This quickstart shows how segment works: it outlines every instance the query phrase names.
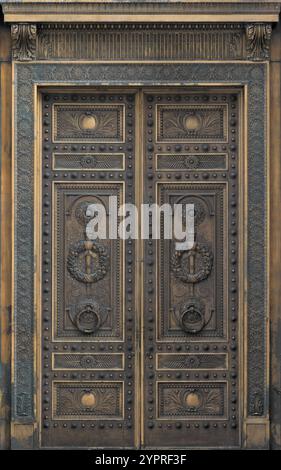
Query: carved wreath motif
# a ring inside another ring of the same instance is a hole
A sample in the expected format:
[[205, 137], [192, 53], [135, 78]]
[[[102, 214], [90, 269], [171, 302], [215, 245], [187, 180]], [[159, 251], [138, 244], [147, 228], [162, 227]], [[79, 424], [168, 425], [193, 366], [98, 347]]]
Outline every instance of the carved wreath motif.
[[184, 260], [183, 256], [186, 251], [175, 251], [171, 258], [171, 268], [176, 278], [186, 283], [196, 283], [201, 281], [207, 278], [211, 272], [212, 268], [213, 260], [213, 256], [211, 252], [207, 246], [196, 243], [192, 249], [188, 251], [187, 256], [194, 255], [199, 255], [201, 260], [199, 269], [193, 273], [189, 272], [188, 267]]
[[[82, 241], [75, 242], [70, 248], [69, 253], [67, 259], [67, 268], [72, 277], [81, 282], [88, 283], [94, 283], [104, 278], [108, 270], [109, 256], [105, 247], [97, 242], [91, 241]], [[96, 262], [94, 267], [91, 268], [91, 272], [87, 272], [83, 271], [79, 266], [79, 259], [82, 254], [85, 257], [97, 258], [97, 262]]]

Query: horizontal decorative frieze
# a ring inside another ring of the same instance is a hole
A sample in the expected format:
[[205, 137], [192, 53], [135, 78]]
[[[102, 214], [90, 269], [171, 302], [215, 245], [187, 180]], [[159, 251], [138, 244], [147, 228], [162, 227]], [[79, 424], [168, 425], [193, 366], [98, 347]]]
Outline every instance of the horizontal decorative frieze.
[[70, 24], [52, 23], [40, 24], [18, 23], [12, 24], [11, 32], [12, 36], [13, 58], [20, 61], [37, 60], [78, 60], [115, 61], [157, 61], [206, 60], [263, 60], [269, 58], [271, 27], [271, 23], [196, 23], [172, 22], [152, 23], [148, 22], [144, 23], [106, 23]]
[[115, 370], [115, 369], [120, 370], [124, 368], [124, 355], [120, 353], [121, 354], [106, 354], [90, 353], [92, 354], [84, 353], [72, 353], [68, 354], [60, 353], [54, 353], [53, 358], [53, 369], [78, 369], [85, 370], [83, 369], [96, 370], [108, 369]]
[[197, 26], [172, 24], [167, 26], [163, 25], [133, 24], [135, 25], [89, 25], [83, 28], [42, 26], [38, 29], [37, 54], [37, 59], [79, 59], [110, 60], [174, 60], [197, 59], [203, 58], [208, 59], [242, 59], [245, 54], [245, 34], [244, 27], [237, 25], [225, 27], [220, 26], [204, 25]]
[[156, 154], [156, 159], [157, 171], [173, 170], [177, 171], [178, 170], [227, 170], [227, 154], [212, 154], [208, 153], [204, 154], [195, 153], [183, 154], [170, 154]]
[[103, 170], [125, 170], [125, 154], [116, 154], [78, 153], [53, 153], [53, 170], [64, 170], [62, 169], [72, 170], [70, 169], [83, 171], [90, 170], [100, 171]]
[[208, 354], [173, 354], [166, 353], [162, 354], [157, 354], [157, 369], [187, 369], [226, 369], [227, 365], [227, 354]]

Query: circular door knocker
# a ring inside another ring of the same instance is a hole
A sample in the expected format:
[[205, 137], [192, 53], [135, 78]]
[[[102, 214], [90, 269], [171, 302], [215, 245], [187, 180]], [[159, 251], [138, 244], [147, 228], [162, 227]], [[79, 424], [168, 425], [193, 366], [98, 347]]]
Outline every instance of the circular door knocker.
[[[174, 315], [177, 322], [180, 327], [185, 333], [194, 334], [201, 332], [208, 324], [213, 314], [213, 309], [206, 309], [205, 303], [197, 297], [190, 297], [184, 302], [179, 304], [173, 308]], [[194, 363], [193, 367], [197, 366], [196, 365], [196, 357], [193, 358]]]
[[[86, 283], [94, 283], [104, 278], [108, 270], [109, 256], [105, 247], [95, 241], [86, 240], [75, 243], [70, 247], [67, 259], [67, 268], [72, 277], [81, 282]], [[82, 257], [85, 259], [85, 270], [82, 270], [79, 262]]]
[[178, 318], [180, 326], [185, 333], [199, 333], [204, 328], [205, 324], [205, 308], [202, 302], [198, 299], [194, 298], [195, 299], [189, 299], [189, 301], [184, 303], [181, 307], [179, 313]]
[[[87, 298], [76, 305], [71, 305], [67, 310], [70, 318], [75, 327], [82, 333], [87, 334], [92, 334], [97, 332], [102, 326], [105, 322], [111, 309], [99, 305], [96, 301], [91, 298]], [[93, 366], [95, 359], [91, 356], [86, 356], [82, 358], [84, 367], [89, 367]]]
[[[193, 248], [187, 251], [175, 251], [171, 258], [171, 268], [176, 278], [186, 283], [196, 283], [201, 281], [207, 278], [211, 272], [212, 268], [213, 260], [213, 256], [211, 252], [207, 246], [196, 243]], [[200, 258], [199, 259], [198, 268], [193, 272], [190, 271], [190, 266], [189, 259], [192, 257], [196, 259]]]
[[80, 331], [84, 333], [89, 334], [96, 332], [100, 327], [101, 323], [101, 319], [98, 310], [95, 305], [91, 304], [87, 304], [82, 307], [82, 308], [76, 315], [74, 320], [77, 328]]

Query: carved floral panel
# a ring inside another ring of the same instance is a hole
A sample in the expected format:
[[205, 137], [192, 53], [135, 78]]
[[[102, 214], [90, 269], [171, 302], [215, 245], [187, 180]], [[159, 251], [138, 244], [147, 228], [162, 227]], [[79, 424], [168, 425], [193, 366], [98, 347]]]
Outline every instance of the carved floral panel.
[[60, 382], [54, 382], [54, 417], [58, 419], [89, 419], [93, 418], [110, 419], [119, 419], [123, 417], [123, 398], [122, 383], [108, 383], [86, 382], [82, 383]]
[[[188, 104], [184, 105], [180, 104], [174, 105], [157, 105], [157, 142], [172, 142], [177, 141], [181, 142], [199, 140], [216, 142], [227, 141], [227, 120], [228, 108], [226, 104], [216, 105], [211, 105], [207, 104], [203, 105]], [[209, 101], [209, 97], [206, 95], [206, 101]]]
[[183, 419], [187, 416], [200, 418], [213, 417], [217, 417], [226, 418], [225, 411], [226, 389], [226, 384], [217, 382], [215, 383], [186, 383], [182, 382], [178, 383], [164, 383], [160, 382], [158, 385], [158, 398], [159, 396], [158, 412], [160, 418]]
[[[124, 105], [80, 104], [81, 105], [70, 104], [55, 104], [53, 109], [54, 129], [54, 142], [79, 142], [83, 141], [100, 142], [124, 142]], [[100, 101], [104, 101], [104, 98], [101, 94]]]

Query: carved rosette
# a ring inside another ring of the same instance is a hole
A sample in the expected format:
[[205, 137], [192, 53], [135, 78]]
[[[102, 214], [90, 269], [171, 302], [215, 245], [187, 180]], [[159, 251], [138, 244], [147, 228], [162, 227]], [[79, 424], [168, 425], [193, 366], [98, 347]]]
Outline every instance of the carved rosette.
[[251, 60], [265, 60], [269, 59], [270, 51], [270, 45], [272, 30], [271, 24], [251, 24], [246, 26], [247, 54], [247, 58]]
[[37, 26], [33, 24], [13, 24], [11, 27], [12, 49], [13, 57], [14, 60], [27, 61], [36, 59], [36, 38]]

